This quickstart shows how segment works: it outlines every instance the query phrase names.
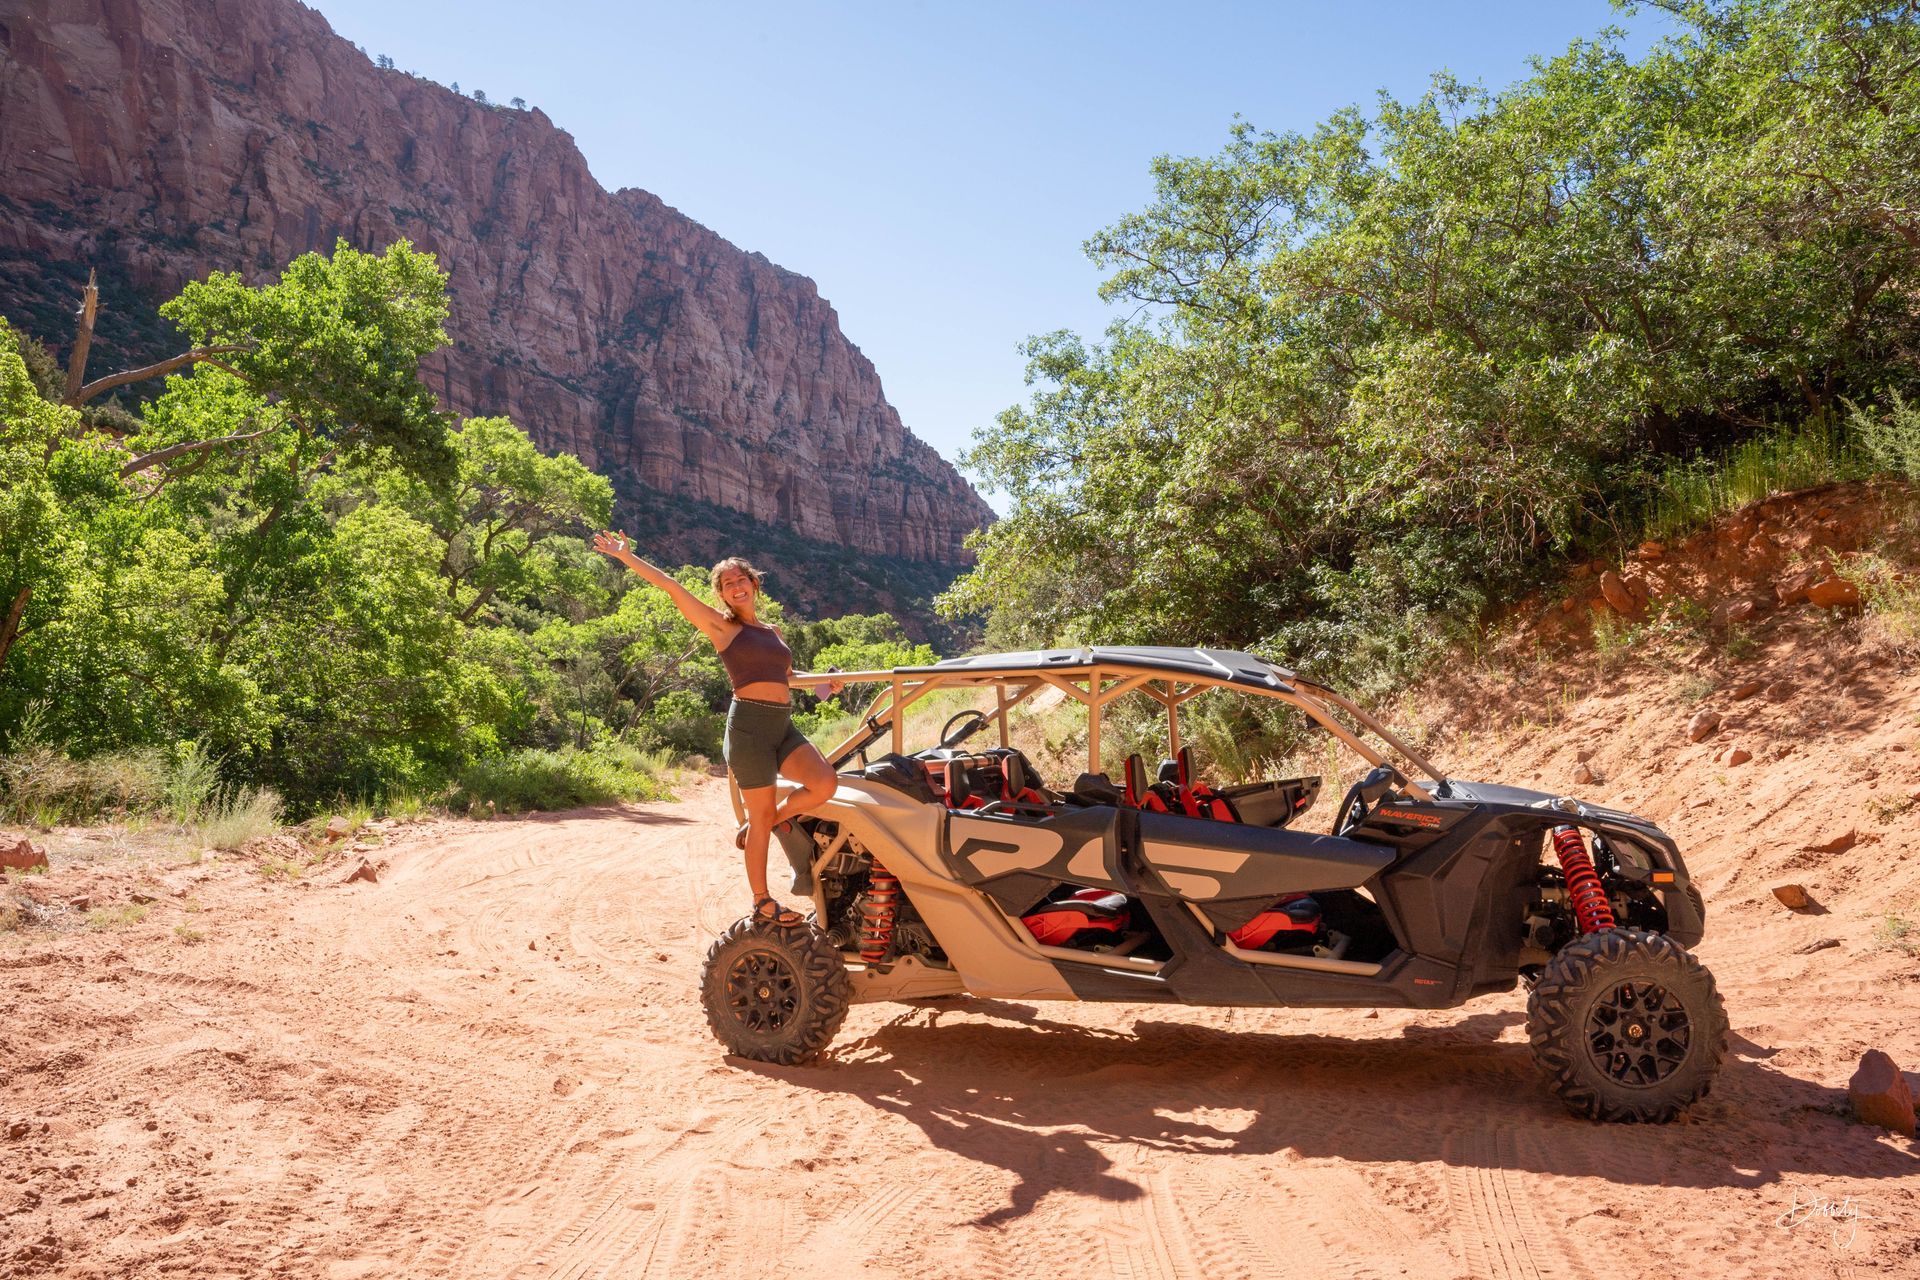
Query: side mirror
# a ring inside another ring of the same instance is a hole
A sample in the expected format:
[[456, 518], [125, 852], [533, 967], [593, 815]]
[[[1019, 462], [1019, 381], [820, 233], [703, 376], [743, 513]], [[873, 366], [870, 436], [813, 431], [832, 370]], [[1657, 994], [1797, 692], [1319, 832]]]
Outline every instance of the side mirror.
[[1370, 811], [1378, 801], [1393, 792], [1402, 779], [1398, 771], [1390, 766], [1382, 765], [1370, 770], [1357, 784], [1357, 796]]

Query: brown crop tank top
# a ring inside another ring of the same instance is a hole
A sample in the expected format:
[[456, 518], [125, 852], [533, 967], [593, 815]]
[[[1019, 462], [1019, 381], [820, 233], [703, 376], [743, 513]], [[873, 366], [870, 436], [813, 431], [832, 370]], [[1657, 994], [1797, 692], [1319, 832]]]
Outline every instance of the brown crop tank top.
[[747, 622], [719, 654], [734, 690], [756, 682], [776, 682], [785, 684], [792, 669], [792, 656], [790, 648], [772, 627]]

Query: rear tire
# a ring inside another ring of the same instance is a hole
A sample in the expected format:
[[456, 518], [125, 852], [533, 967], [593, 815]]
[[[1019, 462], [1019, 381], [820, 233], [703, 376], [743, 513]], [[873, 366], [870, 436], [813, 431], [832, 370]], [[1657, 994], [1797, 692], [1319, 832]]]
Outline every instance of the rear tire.
[[710, 1028], [729, 1053], [758, 1061], [791, 1065], [813, 1058], [827, 1046], [845, 1018], [852, 992], [844, 962], [822, 933], [807, 923], [785, 928], [749, 916], [728, 927], [709, 949], [702, 976], [702, 1000]]
[[1723, 1004], [1711, 975], [1690, 953], [1663, 934], [1618, 927], [1585, 936], [1565, 946], [1544, 969], [1529, 998], [1527, 1022], [1533, 1057], [1553, 1089], [1575, 1114], [1604, 1121], [1664, 1123], [1708, 1091], [1725, 1054], [1728, 1025]]

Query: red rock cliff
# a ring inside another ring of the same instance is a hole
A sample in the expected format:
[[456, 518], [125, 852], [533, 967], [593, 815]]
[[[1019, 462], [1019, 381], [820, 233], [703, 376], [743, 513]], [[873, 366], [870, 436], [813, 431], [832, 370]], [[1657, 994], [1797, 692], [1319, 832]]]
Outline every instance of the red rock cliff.
[[[789, 528], [805, 539], [874, 555], [951, 564], [966, 560], [960, 541], [991, 512], [955, 470], [904, 428], [869, 361], [841, 334], [835, 312], [809, 280], [740, 249], [641, 190], [604, 191], [570, 138], [541, 113], [484, 106], [403, 72], [378, 69], [313, 11], [289, 0], [0, 0], [0, 248], [20, 262], [88, 263], [106, 257], [154, 297], [214, 268], [267, 276], [297, 254], [346, 240], [376, 248], [402, 236], [435, 253], [450, 274], [452, 347], [429, 365], [428, 377], [457, 413], [508, 413], [546, 448], [574, 453], [635, 499], [698, 500]], [[6, 291], [44, 289], [15, 269]], [[0, 315], [27, 299], [0, 297]]]

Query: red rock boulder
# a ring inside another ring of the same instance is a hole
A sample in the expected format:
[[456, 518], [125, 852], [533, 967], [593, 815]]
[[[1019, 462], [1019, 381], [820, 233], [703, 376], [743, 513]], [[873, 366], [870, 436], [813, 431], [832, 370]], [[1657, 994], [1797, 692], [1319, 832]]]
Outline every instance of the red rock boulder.
[[25, 837], [21, 837], [9, 843], [4, 837], [0, 837], [0, 869], [23, 870], [46, 869], [48, 862], [45, 852]]
[[1912, 1094], [1904, 1076], [1890, 1057], [1880, 1050], [1869, 1050], [1862, 1058], [1849, 1084], [1848, 1093], [1850, 1106], [1856, 1118], [1864, 1123], [1883, 1126], [1910, 1138], [1916, 1135], [1916, 1119]]
[[1862, 604], [1862, 596], [1859, 586], [1845, 579], [1837, 577], [1828, 577], [1812, 584], [1807, 588], [1806, 595], [1808, 602], [1820, 608], [1858, 610]]

